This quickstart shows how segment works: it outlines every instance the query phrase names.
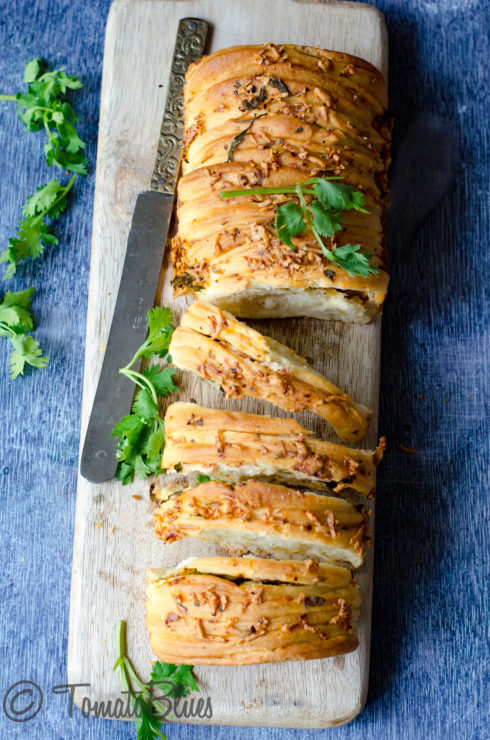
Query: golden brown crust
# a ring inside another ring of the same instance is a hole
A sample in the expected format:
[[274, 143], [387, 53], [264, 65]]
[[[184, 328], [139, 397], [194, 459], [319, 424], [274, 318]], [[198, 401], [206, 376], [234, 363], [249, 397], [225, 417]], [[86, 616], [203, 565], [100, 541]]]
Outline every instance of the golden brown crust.
[[384, 447], [384, 439], [375, 451], [358, 450], [317, 439], [294, 420], [244, 413], [209, 409], [190, 403], [174, 403], [168, 407], [165, 418], [166, 442], [162, 463], [163, 469], [175, 469], [179, 472], [202, 472], [226, 481], [234, 481], [256, 478], [274, 479], [280, 482], [308, 485], [317, 488], [324, 488], [327, 484], [337, 492], [349, 488], [365, 495], [373, 495], [375, 490], [375, 468], [381, 459]]
[[328, 563], [309, 560], [300, 561], [294, 560], [275, 560], [256, 557], [234, 557], [224, 556], [220, 557], [190, 557], [173, 568], [150, 570], [152, 579], [157, 580], [166, 579], [179, 573], [196, 572], [228, 577], [233, 580], [240, 579], [268, 581], [275, 581], [308, 585], [323, 584], [335, 589], [347, 587], [353, 581], [351, 571], [344, 567]]
[[[175, 284], [177, 293], [201, 289], [201, 296], [242, 316], [307, 315], [367, 322], [383, 303], [388, 283], [384, 237], [384, 212], [387, 202], [387, 169], [389, 161], [390, 128], [386, 118], [386, 86], [380, 73], [368, 63], [354, 56], [305, 47], [268, 45], [235, 47], [205, 57], [188, 71], [185, 89], [185, 155], [178, 190], [178, 232], [173, 244]], [[296, 238], [294, 252], [279, 241], [273, 225], [276, 207], [292, 196], [247, 196], [224, 201], [218, 196], [222, 190], [261, 186], [290, 186], [316, 175], [342, 177], [345, 182], [364, 192], [369, 215], [353, 212], [343, 213], [343, 229], [327, 247], [358, 243], [373, 255], [372, 262], [382, 272], [368, 278], [352, 277], [325, 259], [310, 231]]]
[[[199, 559], [195, 558], [179, 566], [170, 573], [150, 570], [146, 601], [146, 625], [150, 635], [150, 644], [158, 659], [169, 663], [235, 665], [326, 657], [355, 650], [358, 643], [355, 632], [360, 602], [359, 588], [351, 578], [348, 570], [317, 564], [225, 558]], [[283, 574], [300, 575], [309, 567], [312, 572], [321, 573], [314, 583], [286, 582]], [[275, 570], [281, 574], [281, 580], [272, 582], [270, 576]], [[211, 564], [211, 574], [206, 568]]]
[[173, 364], [182, 369], [190, 370], [202, 378], [218, 382], [223, 389], [227, 398], [251, 397], [264, 399], [287, 411], [296, 412], [306, 409], [318, 414], [333, 426], [343, 441], [357, 442], [365, 436], [371, 413], [366, 407], [354, 404], [350, 397], [311, 368], [305, 360], [290, 349], [250, 328], [230, 314], [211, 304], [203, 301], [196, 301], [183, 315], [180, 326], [174, 331], [170, 348]]
[[214, 541], [234, 550], [278, 557], [296, 557], [345, 564], [356, 569], [363, 563], [365, 552], [365, 545], [369, 540], [366, 513], [345, 500], [311, 493], [305, 493], [282, 486], [252, 480], [234, 484], [211, 481], [169, 496], [164, 491], [163, 500], [155, 514], [155, 534], [167, 544], [187, 536]]

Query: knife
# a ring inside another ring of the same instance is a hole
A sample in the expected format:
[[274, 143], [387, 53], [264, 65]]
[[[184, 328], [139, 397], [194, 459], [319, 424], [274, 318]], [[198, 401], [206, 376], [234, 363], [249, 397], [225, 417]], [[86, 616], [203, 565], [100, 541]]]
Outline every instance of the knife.
[[134, 394], [134, 385], [118, 372], [136, 352], [146, 338], [147, 328], [146, 318], [148, 310], [153, 307], [174, 200], [174, 193], [179, 167], [184, 124], [183, 117], [183, 90], [185, 74], [188, 67], [202, 56], [209, 25], [201, 19], [186, 18], [179, 21], [177, 36], [171, 67], [169, 86], [150, 190], [137, 196], [117, 298], [97, 389], [81, 455], [80, 470], [82, 476], [92, 483], [101, 483], [114, 477], [117, 466], [116, 451], [117, 443], [111, 432], [115, 423], [129, 412]]

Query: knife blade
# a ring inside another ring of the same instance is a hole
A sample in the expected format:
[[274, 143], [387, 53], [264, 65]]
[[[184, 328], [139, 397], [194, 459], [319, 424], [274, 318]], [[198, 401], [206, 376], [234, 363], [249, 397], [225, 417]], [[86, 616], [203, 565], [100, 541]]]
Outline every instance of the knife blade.
[[162, 122], [155, 163], [149, 190], [137, 196], [114, 312], [100, 375], [81, 455], [80, 470], [82, 476], [92, 483], [101, 483], [114, 477], [117, 466], [116, 451], [117, 443], [111, 432], [115, 423], [129, 412], [135, 391], [135, 386], [119, 373], [145, 340], [147, 329], [146, 318], [148, 310], [153, 307], [173, 206], [174, 194], [179, 168], [184, 125], [183, 92], [185, 74], [190, 64], [202, 56], [209, 26], [205, 21], [194, 18], [186, 18], [179, 21], [176, 42], [172, 60], [168, 93]]

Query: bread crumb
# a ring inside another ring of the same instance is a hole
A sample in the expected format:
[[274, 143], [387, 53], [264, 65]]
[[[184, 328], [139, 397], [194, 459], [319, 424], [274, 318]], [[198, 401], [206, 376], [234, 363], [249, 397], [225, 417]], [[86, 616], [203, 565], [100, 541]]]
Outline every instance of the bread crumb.
[[104, 522], [104, 520], [102, 519], [96, 522], [95, 523], [95, 527], [99, 529], [103, 526]]

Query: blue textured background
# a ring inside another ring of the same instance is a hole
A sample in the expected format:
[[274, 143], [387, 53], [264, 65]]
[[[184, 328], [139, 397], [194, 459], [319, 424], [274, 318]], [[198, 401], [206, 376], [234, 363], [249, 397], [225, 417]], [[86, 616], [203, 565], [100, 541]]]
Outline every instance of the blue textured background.
[[[488, 572], [488, 302], [488, 151], [488, 2], [473, 0], [381, 0], [375, 3], [385, 14], [390, 36], [390, 96], [395, 122], [392, 177], [393, 206], [388, 225], [392, 283], [384, 314], [380, 430], [388, 436], [389, 451], [379, 471], [371, 676], [367, 708], [352, 725], [334, 730], [315, 731], [169, 726], [170, 738], [287, 738], [479, 738], [490, 738], [487, 580]], [[135, 737], [131, 724], [68, 717], [65, 697], [50, 696], [49, 687], [65, 681], [72, 543], [94, 179], [94, 166], [86, 181], [78, 183], [70, 208], [56, 226], [61, 243], [36, 262], [25, 266], [7, 288], [19, 289], [33, 283], [37, 291], [34, 306], [39, 328], [36, 334], [52, 360], [45, 372], [33, 371], [13, 382], [7, 379], [7, 340], [0, 340], [0, 488], [1, 568], [0, 699], [15, 680], [33, 679], [46, 691], [45, 705], [32, 723], [15, 725], [0, 712], [0, 737], [104, 740]], [[0, 92], [13, 92], [20, 86], [25, 61], [37, 55], [82, 77], [86, 85], [74, 100], [90, 161], [95, 163], [104, 30], [109, 0], [0, 0]], [[24, 134], [11, 103], [0, 103], [0, 242], [3, 248], [18, 222], [22, 202], [48, 176], [42, 161], [42, 135]], [[396, 450], [398, 443], [416, 448], [415, 456]]]

